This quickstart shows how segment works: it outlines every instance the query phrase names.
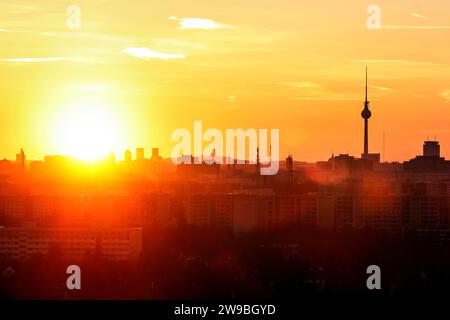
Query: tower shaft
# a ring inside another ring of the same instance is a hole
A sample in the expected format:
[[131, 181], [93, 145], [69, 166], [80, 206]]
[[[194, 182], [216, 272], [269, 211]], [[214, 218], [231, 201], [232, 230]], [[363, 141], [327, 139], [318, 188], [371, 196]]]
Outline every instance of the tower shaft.
[[364, 154], [367, 155], [368, 153], [368, 119], [364, 119]]

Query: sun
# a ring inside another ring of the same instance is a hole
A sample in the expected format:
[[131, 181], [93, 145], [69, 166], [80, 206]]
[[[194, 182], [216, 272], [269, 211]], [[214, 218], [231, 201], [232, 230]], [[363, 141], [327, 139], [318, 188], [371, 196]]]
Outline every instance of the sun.
[[119, 121], [113, 111], [97, 101], [88, 101], [70, 107], [66, 109], [59, 115], [57, 120], [56, 131], [54, 135], [57, 147], [60, 153], [82, 161], [95, 161], [107, 157], [121, 142], [122, 138]]

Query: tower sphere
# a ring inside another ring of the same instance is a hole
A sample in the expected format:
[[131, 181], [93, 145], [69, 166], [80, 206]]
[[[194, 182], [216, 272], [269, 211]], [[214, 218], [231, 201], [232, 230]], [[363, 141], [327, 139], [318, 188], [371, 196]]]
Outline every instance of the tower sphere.
[[367, 104], [361, 113], [362, 118], [367, 119], [369, 119], [371, 116], [371, 112], [368, 107], [368, 106]]

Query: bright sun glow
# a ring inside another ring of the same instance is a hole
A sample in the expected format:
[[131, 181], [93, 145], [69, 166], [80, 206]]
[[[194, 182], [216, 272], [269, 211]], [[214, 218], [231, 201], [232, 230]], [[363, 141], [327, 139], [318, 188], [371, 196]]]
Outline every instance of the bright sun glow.
[[121, 135], [119, 121], [114, 116], [113, 112], [97, 101], [90, 101], [72, 107], [68, 109], [60, 115], [57, 121], [56, 136], [56, 143], [58, 148], [62, 154], [84, 161], [95, 161], [103, 158], [113, 151], [116, 146], [121, 143]]

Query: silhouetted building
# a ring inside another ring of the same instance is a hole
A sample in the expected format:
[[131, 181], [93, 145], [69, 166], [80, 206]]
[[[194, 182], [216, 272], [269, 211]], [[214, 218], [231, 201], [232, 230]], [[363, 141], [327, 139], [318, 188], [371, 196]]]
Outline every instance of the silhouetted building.
[[440, 157], [440, 147], [438, 141], [425, 141], [423, 148], [423, 156], [416, 156], [415, 158], [408, 161], [404, 162], [403, 167], [406, 172], [421, 172], [450, 173], [450, 161], [446, 160], [442, 157]]
[[199, 175], [218, 175], [220, 172], [220, 164], [215, 163], [211, 164], [208, 164], [202, 161], [201, 163], [197, 163], [198, 161], [195, 156], [189, 155], [183, 155], [183, 162], [176, 166], [176, 174], [182, 176], [187, 177], [191, 177]]
[[203, 193], [201, 194], [196, 194], [192, 195], [187, 199], [185, 217], [187, 223], [197, 226], [210, 226], [232, 228], [233, 200], [232, 194], [209, 194]]
[[286, 159], [286, 169], [288, 172], [288, 184], [291, 185], [294, 183], [293, 163], [293, 159], [292, 155], [289, 155]]
[[71, 158], [64, 156], [56, 155], [52, 155], [50, 156], [45, 156], [44, 159], [44, 166], [47, 173], [58, 174], [65, 172], [68, 172], [72, 166], [74, 162]]
[[425, 141], [423, 147], [423, 156], [434, 157], [440, 157], [440, 146], [438, 141]]
[[9, 227], [5, 228], [0, 226], [0, 241], [3, 245], [0, 248], [0, 260], [7, 260], [24, 261], [37, 254], [42, 253], [47, 253], [50, 248], [56, 244], [61, 248], [62, 256], [66, 258], [79, 261], [83, 259], [85, 255], [94, 253], [99, 235], [101, 240], [99, 244], [103, 255], [110, 260], [121, 261], [136, 261], [142, 250], [142, 228], [104, 228], [100, 229], [90, 228], [23, 228]]
[[260, 189], [256, 190], [248, 190], [239, 192], [234, 194], [233, 203], [233, 231], [237, 233], [255, 230], [267, 230], [272, 223], [274, 217], [275, 207], [275, 193], [269, 189]]
[[326, 164], [321, 163], [320, 166], [323, 169], [325, 169], [346, 174], [354, 172], [358, 170], [363, 170], [372, 169], [372, 161], [363, 161], [360, 159], [350, 155], [346, 154], [340, 154], [337, 156], [333, 155]]
[[126, 150], [124, 154], [124, 161], [127, 162], [131, 162], [132, 160], [132, 154], [130, 150]]
[[156, 159], [160, 158], [159, 153], [159, 148], [152, 148], [152, 159]]
[[13, 164], [9, 160], [5, 159], [1, 160], [0, 161], [0, 174], [10, 174], [12, 172], [13, 168]]
[[143, 160], [144, 158], [144, 148], [136, 148], [136, 160]]
[[25, 171], [25, 165], [26, 157], [24, 152], [23, 149], [20, 149], [20, 153], [16, 154], [16, 163], [18, 167], [21, 171]]
[[39, 174], [43, 172], [45, 168], [45, 165], [43, 161], [34, 160], [30, 162], [30, 172], [33, 174]]

